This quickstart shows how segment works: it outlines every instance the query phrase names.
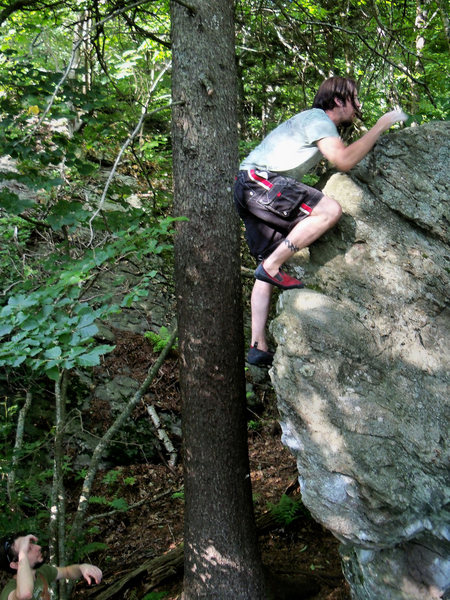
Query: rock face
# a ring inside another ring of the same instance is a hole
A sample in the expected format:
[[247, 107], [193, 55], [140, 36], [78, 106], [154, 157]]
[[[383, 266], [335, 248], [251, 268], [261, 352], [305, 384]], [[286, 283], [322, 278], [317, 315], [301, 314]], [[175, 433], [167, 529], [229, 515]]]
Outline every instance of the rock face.
[[450, 493], [448, 474], [449, 311], [446, 307], [449, 269], [448, 238], [449, 207], [448, 186], [450, 123], [439, 122], [396, 132], [382, 138], [372, 152], [350, 175], [336, 174], [329, 180], [324, 192], [340, 201], [345, 213], [338, 225], [308, 250], [298, 254], [292, 268], [314, 288], [285, 292], [279, 297], [278, 314], [271, 327], [278, 348], [270, 375], [277, 393], [284, 442], [296, 456], [303, 499], [312, 514], [342, 541], [343, 568], [356, 600], [443, 599], [450, 585], [448, 500]]

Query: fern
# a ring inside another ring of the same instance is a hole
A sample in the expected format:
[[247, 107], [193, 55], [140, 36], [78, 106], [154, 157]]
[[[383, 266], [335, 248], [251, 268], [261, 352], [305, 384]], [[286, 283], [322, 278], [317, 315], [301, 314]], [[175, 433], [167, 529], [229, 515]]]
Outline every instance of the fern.
[[277, 504], [268, 503], [269, 510], [278, 522], [283, 525], [288, 525], [298, 518], [302, 514], [308, 514], [306, 508], [305, 508], [301, 499], [293, 499], [285, 494], [283, 494]]
[[[164, 325], [160, 329], [159, 333], [149, 331], [144, 334], [144, 337], [148, 339], [152, 346], [154, 352], [159, 353], [164, 349], [170, 339], [171, 333]], [[173, 346], [173, 348], [177, 348], [176, 342]]]
[[142, 599], [143, 600], [161, 600], [168, 595], [167, 594], [166, 592], [152, 592], [150, 593], [145, 595]]

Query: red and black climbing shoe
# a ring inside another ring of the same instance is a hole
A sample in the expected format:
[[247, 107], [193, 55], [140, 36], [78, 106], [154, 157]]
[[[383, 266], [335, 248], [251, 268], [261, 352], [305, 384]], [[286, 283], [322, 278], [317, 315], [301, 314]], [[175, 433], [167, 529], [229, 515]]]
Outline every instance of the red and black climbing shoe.
[[257, 279], [271, 284], [282, 289], [286, 290], [304, 287], [304, 283], [299, 280], [292, 277], [287, 274], [280, 269], [278, 273], [274, 276], [271, 276], [264, 268], [262, 261], [258, 266], [254, 273], [255, 278]]
[[257, 342], [255, 342], [255, 345], [250, 347], [247, 357], [247, 362], [252, 365], [259, 366], [271, 366], [273, 362], [274, 353], [270, 351], [265, 351], [257, 349]]

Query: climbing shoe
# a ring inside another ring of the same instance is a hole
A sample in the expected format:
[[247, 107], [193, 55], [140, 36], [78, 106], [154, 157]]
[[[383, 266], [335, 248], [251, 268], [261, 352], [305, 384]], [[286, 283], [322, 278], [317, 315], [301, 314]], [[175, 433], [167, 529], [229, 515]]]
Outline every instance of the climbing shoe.
[[303, 288], [304, 286], [303, 282], [290, 276], [284, 272], [280, 269], [278, 273], [274, 276], [271, 276], [264, 268], [262, 261], [258, 266], [254, 273], [255, 278], [262, 281], [266, 282], [285, 290], [299, 288]]
[[247, 363], [258, 366], [271, 366], [273, 362], [274, 353], [270, 351], [265, 351], [257, 349], [257, 342], [255, 345], [250, 347], [247, 357]]

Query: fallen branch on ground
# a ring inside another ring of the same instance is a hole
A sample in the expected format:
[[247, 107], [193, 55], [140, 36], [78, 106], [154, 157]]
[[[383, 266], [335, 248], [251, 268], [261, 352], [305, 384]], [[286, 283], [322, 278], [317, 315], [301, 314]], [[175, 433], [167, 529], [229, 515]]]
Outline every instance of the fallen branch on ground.
[[[104, 586], [93, 589], [91, 595], [97, 600], [110, 600], [114, 598], [124, 598], [124, 591], [132, 587], [133, 582], [139, 579], [145, 579], [143, 595], [147, 594], [170, 579], [182, 576], [184, 565], [184, 558], [183, 543], [161, 556], [147, 560], [140, 566], [127, 572], [118, 580]], [[256, 524], [258, 536], [280, 527], [279, 520], [269, 511], [257, 517]], [[313, 580], [334, 584], [339, 579], [336, 575], [305, 571], [296, 569], [294, 574], [305, 576]]]

